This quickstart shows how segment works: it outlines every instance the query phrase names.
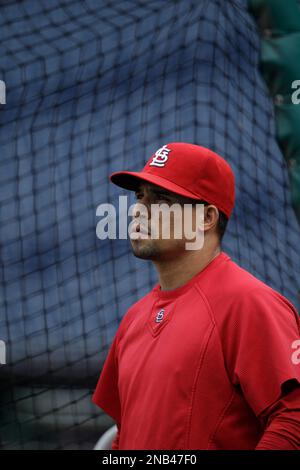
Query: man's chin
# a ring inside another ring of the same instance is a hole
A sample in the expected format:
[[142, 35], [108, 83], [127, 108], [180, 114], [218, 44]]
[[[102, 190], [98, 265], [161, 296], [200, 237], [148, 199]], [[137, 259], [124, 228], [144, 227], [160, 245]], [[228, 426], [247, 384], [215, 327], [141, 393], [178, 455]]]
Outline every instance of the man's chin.
[[158, 255], [157, 251], [154, 247], [147, 243], [141, 240], [134, 240], [136, 241], [131, 241], [132, 250], [135, 257], [142, 259], [145, 259], [150, 260], [155, 259]]

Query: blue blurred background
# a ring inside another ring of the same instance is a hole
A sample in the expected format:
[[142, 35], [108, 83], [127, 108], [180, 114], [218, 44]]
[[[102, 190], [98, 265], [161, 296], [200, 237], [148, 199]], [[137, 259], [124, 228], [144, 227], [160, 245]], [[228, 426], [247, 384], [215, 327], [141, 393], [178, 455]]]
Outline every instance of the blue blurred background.
[[0, 339], [7, 343], [7, 364], [0, 366], [0, 438], [3, 449], [90, 448], [112, 421], [91, 403], [91, 395], [118, 324], [129, 306], [149, 291], [157, 279], [151, 263], [136, 259], [132, 254], [128, 240], [99, 240], [96, 236], [96, 207], [103, 202], [117, 203], [118, 195], [126, 193], [109, 183], [108, 174], [119, 169], [139, 170], [159, 147], [171, 141], [185, 141], [207, 146], [224, 156], [234, 169], [237, 187], [236, 207], [223, 242], [223, 248], [234, 260], [287, 297], [300, 309], [300, 231], [292, 207], [286, 164], [275, 140], [273, 106], [258, 68], [260, 41], [256, 26], [248, 12], [246, 0], [184, 0], [164, 2], [157, 0], [84, 0], [2, 1], [0, 16], [1, 40], [1, 76], [7, 87], [6, 105], [0, 107], [1, 275]]

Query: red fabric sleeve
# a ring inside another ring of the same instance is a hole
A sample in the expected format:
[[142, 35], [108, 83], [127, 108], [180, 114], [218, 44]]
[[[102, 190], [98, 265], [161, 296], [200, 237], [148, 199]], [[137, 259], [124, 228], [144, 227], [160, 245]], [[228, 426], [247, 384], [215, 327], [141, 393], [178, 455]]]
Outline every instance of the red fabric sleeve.
[[288, 393], [265, 411], [262, 417], [262, 420], [267, 422], [265, 431], [261, 439], [256, 448], [256, 450], [300, 450], [300, 388], [298, 385], [295, 389]]
[[115, 420], [119, 424], [121, 416], [120, 407], [120, 399], [118, 389], [118, 360], [116, 355], [119, 332], [118, 330], [112, 343], [98, 381], [97, 386], [92, 398], [93, 402], [96, 404]]
[[296, 360], [295, 342], [299, 341], [300, 335], [300, 329], [299, 316], [291, 303], [277, 292], [266, 286], [257, 288], [247, 293], [242, 293], [234, 300], [230, 313], [220, 331], [223, 341], [225, 359], [228, 372], [233, 383], [241, 388], [246, 400], [257, 416], [281, 397], [283, 384], [291, 379], [295, 379], [300, 384], [300, 361]]
[[[120, 322], [119, 327], [112, 342], [100, 375], [95, 391], [92, 397], [93, 402], [114, 419], [118, 427], [119, 433], [121, 428], [121, 405], [118, 382], [119, 378], [118, 367], [118, 345], [123, 335], [127, 330], [134, 319], [135, 309], [131, 307], [126, 313]], [[117, 440], [114, 445], [118, 445], [118, 440]], [[116, 436], [119, 440], [119, 434]]]

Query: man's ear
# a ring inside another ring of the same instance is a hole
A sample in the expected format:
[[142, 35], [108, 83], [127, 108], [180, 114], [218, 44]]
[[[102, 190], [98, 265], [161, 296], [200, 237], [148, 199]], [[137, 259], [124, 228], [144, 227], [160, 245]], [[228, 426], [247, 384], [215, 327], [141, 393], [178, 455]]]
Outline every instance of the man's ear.
[[204, 208], [204, 231], [207, 231], [212, 229], [218, 224], [219, 216], [219, 212], [217, 207], [213, 205], [206, 205]]

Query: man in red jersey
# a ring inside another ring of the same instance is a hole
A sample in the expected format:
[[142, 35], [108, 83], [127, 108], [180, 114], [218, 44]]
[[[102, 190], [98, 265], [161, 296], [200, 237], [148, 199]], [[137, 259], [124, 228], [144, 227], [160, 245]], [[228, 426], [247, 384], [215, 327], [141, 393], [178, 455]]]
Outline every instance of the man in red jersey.
[[[113, 341], [93, 396], [93, 401], [116, 421], [118, 430], [111, 449], [187, 450], [192, 449], [300, 449], [300, 327], [298, 314], [292, 304], [280, 294], [237, 265], [221, 248], [221, 240], [234, 205], [234, 178], [232, 170], [225, 160], [209, 149], [188, 143], [168, 143], [155, 152], [141, 172], [119, 172], [111, 174], [111, 181], [124, 188], [135, 191], [138, 201], [150, 209], [152, 204], [194, 203], [205, 202], [203, 223], [204, 243], [202, 249], [186, 250], [186, 238], [177, 239], [173, 236], [175, 219], [171, 220], [170, 237], [157, 239], [136, 236], [131, 241], [134, 256], [152, 261], [157, 269], [159, 282], [148, 294], [133, 305], [124, 316]], [[135, 227], [135, 234], [150, 233], [150, 219], [144, 226], [139, 222]]]

